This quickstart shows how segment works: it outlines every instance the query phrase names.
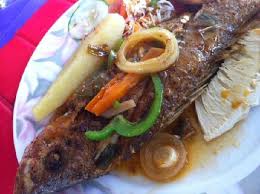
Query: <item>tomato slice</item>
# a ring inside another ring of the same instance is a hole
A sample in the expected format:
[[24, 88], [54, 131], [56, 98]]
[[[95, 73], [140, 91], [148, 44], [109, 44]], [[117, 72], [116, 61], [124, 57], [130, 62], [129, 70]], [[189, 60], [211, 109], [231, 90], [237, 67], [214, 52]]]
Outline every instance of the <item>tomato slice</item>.
[[111, 2], [111, 4], [109, 3], [110, 4], [109, 9], [109, 13], [117, 13], [124, 17], [125, 19], [127, 16], [127, 14], [123, 0], [111, 0], [108, 2]]

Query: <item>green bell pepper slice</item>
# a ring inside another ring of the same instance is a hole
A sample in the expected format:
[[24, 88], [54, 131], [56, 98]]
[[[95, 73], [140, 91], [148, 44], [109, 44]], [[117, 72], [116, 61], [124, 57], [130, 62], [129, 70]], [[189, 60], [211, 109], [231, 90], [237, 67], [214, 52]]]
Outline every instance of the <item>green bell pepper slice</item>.
[[152, 80], [154, 85], [155, 93], [154, 99], [152, 103], [151, 107], [145, 119], [137, 123], [132, 123], [127, 120], [121, 115], [116, 116], [108, 125], [101, 130], [99, 131], [87, 131], [85, 134], [86, 138], [91, 140], [100, 141], [105, 139], [112, 135], [114, 131], [120, 135], [126, 137], [133, 137], [141, 135], [148, 131], [155, 123], [157, 120], [160, 114], [163, 100], [163, 85], [158, 75], [152, 75]]

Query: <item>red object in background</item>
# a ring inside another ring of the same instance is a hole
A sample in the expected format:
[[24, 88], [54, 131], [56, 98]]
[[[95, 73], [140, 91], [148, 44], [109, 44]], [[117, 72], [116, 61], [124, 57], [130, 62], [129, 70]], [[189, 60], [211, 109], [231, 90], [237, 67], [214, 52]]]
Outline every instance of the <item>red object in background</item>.
[[[0, 185], [1, 193], [5, 194], [9, 194], [13, 193], [13, 188], [15, 180], [15, 175], [18, 165], [16, 159], [13, 143], [12, 114], [12, 111], [15, 99], [16, 92], [22, 75], [27, 63], [35, 48], [44, 35], [52, 25], [76, 0], [48, 0], [27, 22], [16, 34], [12, 40], [0, 50], [0, 127], [0, 173], [1, 171], [0, 180]], [[122, 0], [118, 0], [119, 3], [116, 4], [110, 8], [110, 12], [120, 12], [120, 8], [122, 7]], [[177, 11], [182, 9], [182, 5], [175, 3], [174, 4]]]
[[7, 194], [12, 193], [15, 175], [17, 166], [17, 162], [15, 154], [15, 152], [13, 144], [12, 127], [12, 108], [10, 104], [5, 100], [1, 97], [0, 98], [0, 162], [1, 160], [0, 167], [0, 173], [1, 171], [0, 180], [0, 185], [1, 191], [0, 193]]
[[13, 188], [15, 180], [15, 176], [18, 165], [16, 158], [13, 142], [12, 113], [15, 97], [22, 74], [35, 48], [44, 35], [53, 24], [76, 0], [48, 0], [27, 22], [16, 34], [10, 42], [0, 49], [0, 125], [0, 173], [1, 171], [0, 180], [0, 193], [7, 194], [13, 193]]
[[19, 82], [23, 73], [25, 67], [27, 63], [35, 48], [35, 45], [34, 45], [23, 38], [19, 36], [15, 36], [8, 44], [4, 46], [4, 48], [0, 50], [0, 70], [1, 68], [0, 75], [0, 96], [1, 96], [6, 99], [9, 103], [13, 105], [15, 100], [15, 97]]

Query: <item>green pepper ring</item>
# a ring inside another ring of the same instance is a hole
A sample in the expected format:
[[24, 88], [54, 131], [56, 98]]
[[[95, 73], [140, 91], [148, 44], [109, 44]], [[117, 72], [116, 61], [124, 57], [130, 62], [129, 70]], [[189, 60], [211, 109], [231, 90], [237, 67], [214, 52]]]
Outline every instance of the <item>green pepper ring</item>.
[[89, 131], [85, 132], [85, 134], [86, 138], [92, 140], [96, 141], [100, 141], [105, 139], [112, 135], [114, 131], [118, 133], [120, 135], [126, 137], [133, 137], [138, 136], [143, 134], [153, 126], [157, 120], [160, 114], [163, 100], [163, 86], [161, 81], [158, 75], [152, 75], [152, 80], [154, 85], [155, 93], [154, 99], [150, 109], [146, 118], [138, 123], [134, 123], [130, 122], [127, 120], [121, 115], [116, 116], [108, 125], [101, 130], [99, 131]]

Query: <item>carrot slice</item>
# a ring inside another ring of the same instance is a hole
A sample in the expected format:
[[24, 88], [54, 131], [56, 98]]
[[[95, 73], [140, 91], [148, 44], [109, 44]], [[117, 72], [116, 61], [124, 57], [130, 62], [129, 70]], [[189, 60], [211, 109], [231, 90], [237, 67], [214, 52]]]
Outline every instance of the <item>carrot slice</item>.
[[[97, 95], [89, 102], [85, 108], [88, 111], [93, 113], [97, 116], [99, 116], [111, 107], [116, 100], [119, 100], [126, 95], [128, 91], [140, 82], [145, 76], [144, 74], [136, 74], [130, 73], [126, 74], [122, 73], [119, 73], [105, 86], [101, 89]], [[151, 48], [141, 60], [145, 60], [156, 57], [163, 53], [164, 49], [158, 48]]]
[[139, 82], [144, 76], [145, 75], [137, 74], [127, 74], [122, 76], [121, 72], [120, 74], [116, 75], [106, 86], [102, 88], [98, 94], [94, 97], [86, 107], [86, 111], [87, 110], [93, 113], [97, 116], [99, 116], [108, 109], [112, 106], [115, 101], [120, 99], [124, 96], [125, 96], [127, 92]]

